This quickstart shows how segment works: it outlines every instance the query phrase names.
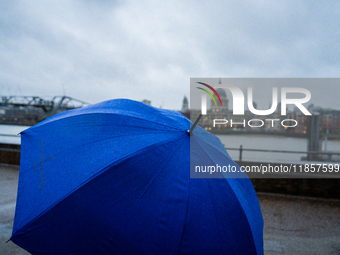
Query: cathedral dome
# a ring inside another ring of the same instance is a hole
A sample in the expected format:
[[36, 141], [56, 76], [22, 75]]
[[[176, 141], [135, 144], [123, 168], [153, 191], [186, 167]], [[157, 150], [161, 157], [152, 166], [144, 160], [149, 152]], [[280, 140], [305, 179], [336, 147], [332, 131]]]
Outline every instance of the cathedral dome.
[[[213, 94], [215, 100], [211, 99], [211, 107], [214, 108], [218, 107], [219, 108], [221, 107], [225, 109], [228, 109], [228, 101], [227, 97], [226, 92], [225, 90], [221, 88], [217, 88], [216, 91], [220, 97], [222, 104], [220, 104], [219, 99], [218, 101], [217, 95]], [[215, 101], [216, 101], [216, 104], [218, 105], [215, 105]]]
[[225, 90], [221, 88], [217, 88], [219, 89], [216, 89], [216, 91], [219, 95], [221, 98], [226, 98], [227, 96]]

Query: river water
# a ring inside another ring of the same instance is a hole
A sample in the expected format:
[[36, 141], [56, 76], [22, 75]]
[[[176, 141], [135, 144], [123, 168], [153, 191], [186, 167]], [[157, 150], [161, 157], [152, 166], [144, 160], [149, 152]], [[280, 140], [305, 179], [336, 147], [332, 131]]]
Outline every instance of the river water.
[[[240, 148], [240, 145], [242, 145], [244, 149], [254, 149], [275, 150], [296, 151], [300, 151], [304, 152], [308, 150], [307, 149], [308, 139], [304, 138], [288, 137], [282, 136], [260, 135], [247, 135], [244, 134], [240, 135], [217, 135], [220, 139], [222, 143], [225, 147], [230, 148]], [[243, 151], [242, 155], [242, 159], [247, 161], [284, 162], [291, 162], [300, 161], [302, 156], [306, 157], [306, 154], [292, 153], [259, 152]], [[327, 151], [340, 152], [340, 141], [330, 140], [332, 141], [327, 141]], [[239, 151], [228, 150], [229, 155], [235, 160], [239, 160]], [[322, 143], [323, 150], [325, 150], [325, 142]]]
[[[239, 148], [241, 144], [244, 149], [257, 149], [276, 150], [299, 151], [307, 151], [307, 144], [308, 140], [305, 138], [296, 138], [280, 136], [262, 135], [247, 135], [244, 134], [240, 135], [217, 135], [226, 148]], [[305, 154], [290, 153], [292, 154], [280, 153], [256, 152], [243, 151], [242, 158], [243, 160], [252, 161], [260, 161], [291, 162], [300, 161], [301, 157], [307, 155]], [[30, 127], [27, 126], [9, 125], [0, 125], [0, 143], [15, 144], [20, 144], [20, 132]], [[327, 141], [327, 151], [335, 151], [340, 152], [340, 141], [330, 140], [332, 141]], [[229, 155], [235, 160], [239, 160], [239, 151], [228, 150]], [[323, 150], [325, 149], [325, 145], [323, 142]]]
[[19, 133], [24, 130], [30, 127], [28, 126], [10, 125], [0, 125], [0, 143], [11, 144], [20, 144], [20, 137]]

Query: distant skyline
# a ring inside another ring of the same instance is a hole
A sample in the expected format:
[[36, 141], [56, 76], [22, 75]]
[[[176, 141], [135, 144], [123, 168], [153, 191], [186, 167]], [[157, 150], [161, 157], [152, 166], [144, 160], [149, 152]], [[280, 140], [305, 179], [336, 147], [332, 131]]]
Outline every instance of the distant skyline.
[[[262, 110], [269, 109], [272, 104], [272, 87], [278, 87], [278, 104], [281, 100], [281, 94], [280, 92], [282, 87], [298, 87], [308, 89], [311, 94], [311, 100], [304, 104], [306, 108], [312, 104], [324, 108], [329, 108], [337, 110], [340, 110], [339, 96], [340, 94], [340, 78], [285, 78], [281, 79], [275, 78], [202, 78], [193, 78], [192, 81], [191, 98], [195, 100], [190, 100], [190, 107], [194, 109], [200, 109], [201, 101], [200, 96], [203, 92], [195, 88], [200, 85], [196, 83], [197, 81], [204, 82], [214, 87], [218, 84], [220, 79], [222, 84], [233, 84], [241, 89], [245, 98], [245, 109], [247, 109], [247, 87], [253, 87], [253, 100], [257, 105], [257, 109]], [[232, 93], [227, 89], [223, 89], [226, 93], [228, 101], [228, 108], [232, 110]], [[298, 93], [289, 93], [286, 98], [300, 98], [305, 96]], [[210, 99], [208, 96], [208, 110], [210, 107]], [[291, 105], [288, 108], [293, 111], [293, 106]]]
[[[195, 77], [279, 77], [338, 78], [340, 73], [340, 49], [338, 45], [340, 38], [338, 31], [340, 2], [331, 0], [326, 2], [305, 0], [299, 1], [290, 0], [265, 2], [261, 0], [247, 1], [154, 1], [60, 0], [33, 1], [16, 0], [0, 2], [0, 95], [17, 95], [49, 97], [63, 94], [91, 103], [117, 98], [127, 98], [139, 101], [150, 100], [153, 106], [181, 110], [183, 97], [187, 96], [190, 103], [190, 78]], [[339, 104], [333, 98], [338, 89], [328, 88], [313, 88], [313, 104], [322, 106], [319, 101], [328, 103], [330, 108], [339, 109]], [[267, 107], [269, 103], [263, 99], [255, 100], [260, 107]], [[262, 98], [255, 94], [255, 98]]]

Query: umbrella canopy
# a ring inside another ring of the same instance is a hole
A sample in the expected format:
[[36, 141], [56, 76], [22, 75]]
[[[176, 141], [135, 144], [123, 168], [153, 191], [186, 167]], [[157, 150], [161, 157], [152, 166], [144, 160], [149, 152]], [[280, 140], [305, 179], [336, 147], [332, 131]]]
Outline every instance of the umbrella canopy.
[[15, 243], [33, 254], [247, 254], [263, 254], [263, 220], [257, 197], [251, 182], [245, 175], [240, 178], [190, 178], [190, 150], [196, 163], [224, 164], [229, 163], [235, 165], [225, 150], [219, 139], [200, 127], [196, 127], [192, 135], [187, 132], [190, 128], [190, 121], [178, 112], [154, 108], [142, 103], [124, 99], [117, 99], [58, 114], [26, 130], [21, 133], [21, 158], [16, 212], [11, 240]]

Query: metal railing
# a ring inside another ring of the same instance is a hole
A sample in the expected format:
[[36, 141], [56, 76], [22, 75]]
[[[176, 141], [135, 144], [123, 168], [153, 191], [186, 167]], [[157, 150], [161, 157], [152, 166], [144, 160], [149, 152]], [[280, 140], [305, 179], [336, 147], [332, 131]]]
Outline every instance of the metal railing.
[[0, 134], [0, 136], [13, 137], [20, 137], [20, 134], [14, 135], [16, 134]]
[[224, 146], [227, 151], [230, 150], [234, 150], [239, 151], [239, 159], [240, 163], [242, 161], [242, 157], [243, 151], [262, 152], [277, 153], [281, 153], [300, 154], [306, 154], [307, 156], [312, 155], [328, 155], [326, 156], [332, 155], [336, 155], [339, 159], [340, 153], [340, 152], [333, 152], [307, 151], [295, 151], [279, 150], [275, 150], [257, 149], [244, 149], [242, 145], [241, 144], [239, 148], [229, 148]]

